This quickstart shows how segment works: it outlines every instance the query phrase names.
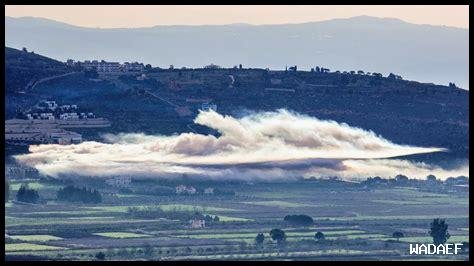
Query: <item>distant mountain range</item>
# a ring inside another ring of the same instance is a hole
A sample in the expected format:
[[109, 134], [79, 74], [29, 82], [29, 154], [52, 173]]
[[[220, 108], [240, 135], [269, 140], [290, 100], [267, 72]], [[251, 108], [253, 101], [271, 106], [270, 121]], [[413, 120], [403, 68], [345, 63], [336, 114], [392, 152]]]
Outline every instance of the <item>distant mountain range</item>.
[[69, 58], [77, 60], [94, 59], [101, 59], [113, 61], [139, 61], [162, 67], [174, 66], [200, 67], [212, 63], [227, 67], [242, 64], [246, 67], [255, 67], [275, 69], [284, 69], [286, 65], [297, 65], [299, 69], [309, 69], [317, 65], [326, 67], [332, 70], [362, 70], [372, 72], [380, 72], [385, 75], [391, 72], [402, 76], [407, 79], [446, 85], [450, 82], [454, 82], [460, 87], [468, 89], [469, 30], [451, 27], [412, 24], [396, 19], [361, 16], [345, 19], [335, 19], [326, 21], [297, 24], [263, 25], [234, 24], [217, 26], [159, 26], [143, 28], [126, 28], [108, 29], [79, 27], [47, 19], [28, 17], [19, 18], [5, 17], [5, 45], [11, 47], [20, 49], [24, 47], [47, 56], [63, 61]]

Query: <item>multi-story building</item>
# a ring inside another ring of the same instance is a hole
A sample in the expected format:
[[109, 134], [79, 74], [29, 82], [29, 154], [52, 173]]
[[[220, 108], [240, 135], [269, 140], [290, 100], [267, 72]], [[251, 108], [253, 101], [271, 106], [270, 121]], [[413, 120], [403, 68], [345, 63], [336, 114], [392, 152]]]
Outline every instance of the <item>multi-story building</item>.
[[129, 62], [125, 62], [122, 66], [123, 71], [128, 72], [140, 72], [144, 70], [145, 68], [143, 64], [143, 63], [134, 62], [130, 63]]
[[135, 62], [129, 63], [131, 62], [126, 62], [123, 64], [118, 63], [120, 62], [108, 62], [103, 60], [99, 61], [95, 60], [91, 61], [87, 60], [83, 62], [77, 62], [77, 63], [82, 65], [85, 69], [95, 69], [100, 73], [106, 73], [129, 72], [142, 72], [145, 68], [145, 66], [141, 63]]

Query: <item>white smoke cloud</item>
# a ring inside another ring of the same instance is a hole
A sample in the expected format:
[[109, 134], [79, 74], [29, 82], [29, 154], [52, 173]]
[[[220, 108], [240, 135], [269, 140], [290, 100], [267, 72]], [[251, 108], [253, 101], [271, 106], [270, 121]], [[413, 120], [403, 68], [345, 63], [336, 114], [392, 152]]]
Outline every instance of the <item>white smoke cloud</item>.
[[185, 133], [169, 136], [153, 136], [141, 134], [131, 134], [105, 135], [105, 143], [89, 141], [74, 145], [61, 145], [51, 144], [29, 146], [30, 154], [15, 156], [18, 161], [38, 169], [41, 173], [56, 177], [62, 174], [73, 174], [87, 176], [129, 175], [171, 178], [185, 174], [192, 176], [216, 179], [283, 179], [302, 176], [339, 176], [347, 178], [354, 178], [372, 176], [392, 177], [398, 174], [421, 178], [432, 173], [443, 179], [449, 176], [468, 175], [468, 166], [450, 171], [433, 166], [388, 158], [406, 155], [446, 151], [442, 148], [430, 147], [417, 147], [395, 144], [372, 132], [333, 121], [326, 121], [284, 110], [252, 114], [239, 118], [221, 115], [211, 110], [199, 113], [194, 122], [218, 130], [220, 136]]

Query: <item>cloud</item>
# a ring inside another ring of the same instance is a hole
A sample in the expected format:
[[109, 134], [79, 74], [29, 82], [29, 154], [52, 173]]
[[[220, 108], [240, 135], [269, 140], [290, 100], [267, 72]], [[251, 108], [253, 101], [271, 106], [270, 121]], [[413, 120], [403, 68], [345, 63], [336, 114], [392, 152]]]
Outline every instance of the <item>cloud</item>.
[[268, 180], [315, 176], [339, 176], [347, 178], [359, 178], [378, 175], [384, 177], [392, 177], [399, 174], [422, 178], [429, 174], [441, 174], [440, 178], [456, 175], [469, 175], [466, 167], [450, 171], [434, 166], [389, 158], [406, 155], [446, 151], [442, 148], [432, 147], [417, 147], [395, 144], [372, 132], [333, 121], [326, 121], [284, 110], [248, 114], [240, 118], [221, 115], [211, 110], [199, 113], [194, 122], [214, 129], [219, 132], [219, 136], [185, 133], [169, 136], [153, 136], [141, 134], [105, 134], [103, 143], [90, 141], [74, 145], [61, 145], [51, 144], [30, 146], [28, 154], [16, 156], [17, 161], [38, 169], [41, 173], [56, 177], [68, 174], [91, 176], [129, 175], [162, 178], [173, 178], [184, 174], [195, 177], [217, 179], [263, 179]]

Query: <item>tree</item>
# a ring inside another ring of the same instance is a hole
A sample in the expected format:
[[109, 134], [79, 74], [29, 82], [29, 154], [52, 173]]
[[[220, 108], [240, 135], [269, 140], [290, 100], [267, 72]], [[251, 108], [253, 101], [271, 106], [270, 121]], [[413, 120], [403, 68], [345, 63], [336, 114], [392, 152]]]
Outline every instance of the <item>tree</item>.
[[153, 248], [150, 244], [146, 244], [148, 245], [145, 245], [144, 250], [144, 255], [147, 256], [151, 256], [153, 253]]
[[401, 238], [405, 236], [404, 235], [402, 232], [398, 231], [397, 231], [393, 233], [392, 237], [397, 239], [398, 242], [400, 237]]
[[436, 217], [431, 224], [430, 236], [433, 238], [433, 242], [436, 246], [437, 245], [446, 243], [447, 239], [449, 239], [450, 235], [447, 230], [448, 226], [444, 219], [437, 218]]
[[283, 230], [279, 229], [272, 229], [270, 232], [270, 234], [271, 238], [279, 244], [281, 244], [285, 242], [286, 238], [285, 232]]
[[395, 179], [398, 183], [405, 184], [407, 183], [409, 179], [407, 178], [409, 177], [400, 174], [396, 176], [395, 175]]
[[5, 178], [5, 202], [8, 202], [9, 198], [9, 194], [10, 190], [8, 178], [6, 176]]
[[89, 190], [85, 187], [81, 188], [70, 185], [67, 186], [58, 190], [57, 195], [57, 199], [60, 201], [78, 202], [89, 203], [99, 203], [102, 201], [102, 197], [98, 190]]
[[286, 215], [283, 220], [295, 226], [309, 226], [313, 225], [314, 221], [313, 220], [310, 216], [301, 214], [302, 215]]
[[322, 232], [318, 231], [315, 235], [314, 238], [319, 241], [324, 240], [325, 238], [324, 234]]
[[99, 252], [95, 254], [95, 258], [98, 260], [104, 260], [105, 258], [105, 254], [103, 252]]
[[39, 195], [37, 191], [33, 189], [29, 189], [27, 184], [22, 184], [16, 195], [17, 202], [18, 201], [32, 203], [36, 203], [39, 199]]
[[431, 182], [435, 182], [436, 180], [436, 176], [429, 174], [431, 175], [429, 175], [426, 177], [427, 181]]
[[255, 239], [255, 241], [256, 245], [260, 247], [261, 246], [262, 246], [264, 242], [264, 238], [265, 238], [263, 233], [258, 233]]

